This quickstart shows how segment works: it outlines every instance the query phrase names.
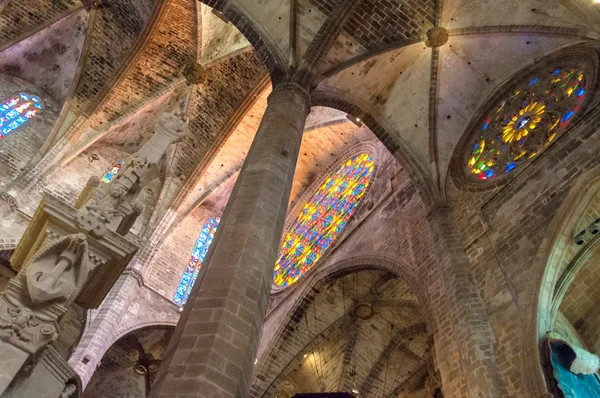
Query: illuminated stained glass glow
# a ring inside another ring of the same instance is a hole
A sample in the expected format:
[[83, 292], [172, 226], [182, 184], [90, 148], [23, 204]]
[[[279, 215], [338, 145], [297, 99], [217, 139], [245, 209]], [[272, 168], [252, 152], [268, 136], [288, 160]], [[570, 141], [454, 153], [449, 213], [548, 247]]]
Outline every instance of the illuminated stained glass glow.
[[566, 130], [575, 115], [580, 112], [588, 89], [587, 70], [584, 66], [552, 67], [528, 78], [514, 88], [507, 97], [497, 103], [481, 124], [471, 143], [465, 158], [467, 174], [479, 180], [492, 180], [499, 179], [538, 155]]
[[212, 242], [220, 220], [220, 218], [209, 218], [208, 222], [203, 227], [197, 240], [194, 248], [175, 294], [173, 301], [177, 304], [181, 306], [187, 302], [189, 295], [196, 280], [205, 257]]
[[4, 137], [22, 125], [26, 123], [44, 109], [42, 102], [39, 97], [27, 93], [21, 92], [11, 97], [0, 105], [0, 138]]
[[287, 233], [282, 243], [274, 272], [274, 283], [278, 286], [285, 287], [294, 283], [315, 264], [342, 231], [366, 192], [374, 171], [374, 161], [368, 154], [363, 153], [348, 160], [329, 176], [307, 202]]
[[122, 167], [123, 163], [121, 160], [118, 160], [116, 164], [114, 165], [112, 169], [105, 174], [102, 179], [102, 182], [109, 183], [110, 183], [113, 179], [118, 173]]

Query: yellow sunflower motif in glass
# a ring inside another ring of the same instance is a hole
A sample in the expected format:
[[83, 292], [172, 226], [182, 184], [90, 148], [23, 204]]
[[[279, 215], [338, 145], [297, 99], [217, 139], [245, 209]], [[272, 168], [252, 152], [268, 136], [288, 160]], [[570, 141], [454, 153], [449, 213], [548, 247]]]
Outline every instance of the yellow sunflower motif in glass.
[[353, 157], [345, 162], [329, 176], [306, 203], [289, 230], [283, 239], [274, 272], [274, 283], [278, 286], [284, 287], [294, 283], [314, 265], [340, 234], [352, 215], [369, 186], [374, 169], [374, 162], [368, 154], [364, 153]]
[[511, 172], [520, 164], [533, 158], [538, 155], [561, 134], [565, 131], [575, 114], [580, 111], [586, 94], [587, 86], [586, 76], [590, 72], [584, 67], [561, 66], [547, 70], [523, 80], [506, 98], [495, 105], [489, 115], [485, 118], [466, 158], [467, 173], [481, 180], [497, 179]]

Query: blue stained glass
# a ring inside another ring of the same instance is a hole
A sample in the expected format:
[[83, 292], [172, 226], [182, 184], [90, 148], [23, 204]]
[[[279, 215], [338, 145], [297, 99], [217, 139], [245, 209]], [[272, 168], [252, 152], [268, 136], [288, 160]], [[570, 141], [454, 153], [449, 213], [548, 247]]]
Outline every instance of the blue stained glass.
[[568, 121], [574, 114], [576, 112], [572, 111], [570, 111], [566, 113], [563, 117], [563, 118], [562, 122], [564, 123]]
[[208, 222], [203, 227], [200, 233], [187, 266], [180, 281], [179, 285], [175, 293], [173, 301], [177, 304], [182, 306], [187, 302], [190, 293], [199, 273], [199, 269], [200, 269], [211, 244], [221, 218], [209, 218]]
[[539, 78], [537, 77], [533, 79], [529, 84], [530, 85], [532, 85], [539, 81]]
[[10, 98], [0, 105], [0, 138], [2, 138], [22, 125], [26, 123], [36, 115], [39, 111], [43, 110], [43, 106], [39, 98], [25, 93], [20, 93], [11, 98]]

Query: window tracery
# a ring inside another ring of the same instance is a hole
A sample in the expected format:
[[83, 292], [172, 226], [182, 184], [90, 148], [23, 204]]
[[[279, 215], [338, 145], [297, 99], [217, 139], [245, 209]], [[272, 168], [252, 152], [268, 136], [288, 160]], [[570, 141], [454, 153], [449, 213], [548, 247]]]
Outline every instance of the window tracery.
[[353, 157], [345, 162], [327, 178], [307, 202], [287, 233], [283, 240], [274, 271], [274, 283], [278, 286], [284, 287], [293, 284], [317, 262], [323, 253], [327, 250], [342, 231], [364, 195], [369, 185], [374, 169], [373, 159], [366, 152]]
[[203, 227], [197, 240], [187, 265], [175, 294], [173, 301], [179, 305], [183, 305], [187, 302], [189, 295], [196, 280], [205, 257], [212, 242], [220, 220], [220, 218], [209, 218], [207, 223]]
[[26, 123], [44, 109], [43, 103], [40, 98], [34, 95], [22, 92], [13, 96], [0, 105], [0, 138], [4, 137], [21, 126]]
[[588, 86], [587, 71], [584, 66], [567, 66], [548, 69], [529, 77], [512, 90], [508, 96], [497, 103], [482, 122], [471, 142], [466, 159], [466, 174], [481, 180], [496, 180], [506, 175], [521, 165], [534, 158], [566, 131], [573, 118], [581, 109]]

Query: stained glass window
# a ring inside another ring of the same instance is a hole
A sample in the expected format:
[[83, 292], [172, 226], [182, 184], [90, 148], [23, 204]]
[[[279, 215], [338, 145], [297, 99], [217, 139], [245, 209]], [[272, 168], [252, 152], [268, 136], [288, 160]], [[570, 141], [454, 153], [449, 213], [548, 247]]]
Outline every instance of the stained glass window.
[[42, 110], [44, 107], [39, 97], [25, 93], [20, 93], [13, 96], [0, 105], [0, 138], [4, 137], [22, 125], [26, 123]]
[[564, 132], [575, 115], [580, 111], [588, 88], [587, 71], [584, 67], [554, 67], [526, 79], [510, 92], [509, 96], [497, 103], [479, 127], [466, 157], [467, 173], [481, 180], [490, 180], [497, 179], [509, 173], [522, 164], [532, 159], [538, 155]]
[[121, 160], [118, 160], [116, 164], [114, 165], [112, 169], [105, 174], [102, 179], [102, 182], [108, 183], [112, 181], [113, 179], [118, 173], [122, 167], [123, 163]]
[[183, 305], [186, 303], [190, 293], [199, 273], [199, 272], [208, 250], [212, 242], [220, 220], [220, 218], [209, 218], [208, 222], [203, 227], [198, 238], [180, 282], [174, 297], [174, 302], [179, 305]]
[[364, 153], [353, 157], [344, 163], [328, 177], [306, 203], [283, 240], [274, 271], [274, 283], [279, 286], [288, 286], [294, 283], [316, 263], [324, 252], [328, 249], [346, 225], [367, 189], [374, 170], [374, 162], [368, 154]]

